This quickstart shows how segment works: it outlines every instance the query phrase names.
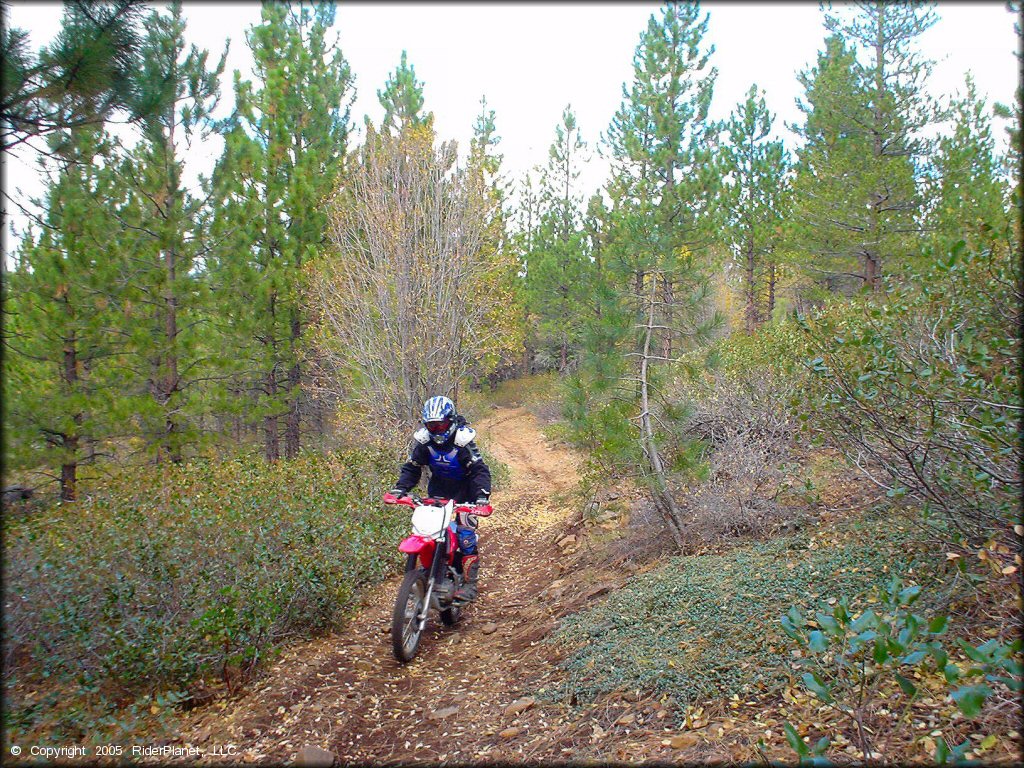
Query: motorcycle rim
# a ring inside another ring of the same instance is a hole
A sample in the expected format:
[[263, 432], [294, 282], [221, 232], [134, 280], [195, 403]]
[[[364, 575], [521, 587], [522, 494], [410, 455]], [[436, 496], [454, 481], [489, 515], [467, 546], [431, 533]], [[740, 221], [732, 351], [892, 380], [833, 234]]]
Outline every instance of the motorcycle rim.
[[412, 660], [416, 654], [422, 633], [420, 617], [425, 608], [426, 588], [426, 574], [421, 570], [415, 570], [406, 574], [397, 596], [392, 621], [392, 637], [393, 651], [397, 660], [404, 663]]

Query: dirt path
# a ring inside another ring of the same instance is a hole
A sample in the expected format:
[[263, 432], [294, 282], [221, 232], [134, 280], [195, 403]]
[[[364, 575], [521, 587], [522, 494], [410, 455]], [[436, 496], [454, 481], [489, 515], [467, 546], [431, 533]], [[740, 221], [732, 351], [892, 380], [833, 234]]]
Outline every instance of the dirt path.
[[387, 582], [341, 633], [294, 647], [280, 658], [260, 687], [219, 711], [209, 710], [195, 715], [181, 735], [184, 743], [204, 747], [232, 745], [237, 759], [273, 763], [294, 760], [307, 744], [334, 752], [339, 762], [465, 761], [536, 758], [542, 741], [546, 759], [568, 756], [570, 740], [560, 749], [551, 743], [551, 722], [533, 697], [559, 678], [553, 648], [538, 644], [566, 610], [563, 589], [554, 592], [559, 601], [540, 599], [567, 566], [555, 542], [567, 525], [570, 509], [550, 500], [576, 485], [575, 456], [564, 448], [547, 445], [534, 417], [525, 409], [500, 408], [477, 426], [486, 449], [512, 469], [510, 488], [494, 492], [495, 515], [480, 524], [481, 596], [454, 630], [429, 623], [416, 660], [402, 667], [392, 658], [389, 635], [391, 611], [400, 578]]

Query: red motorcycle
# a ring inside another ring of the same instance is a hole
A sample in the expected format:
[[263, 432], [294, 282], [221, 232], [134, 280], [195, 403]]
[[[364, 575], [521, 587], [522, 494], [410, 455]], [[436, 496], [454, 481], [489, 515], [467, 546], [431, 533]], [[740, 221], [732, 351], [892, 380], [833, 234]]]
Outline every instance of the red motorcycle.
[[394, 655], [399, 662], [407, 663], [415, 657], [430, 609], [438, 610], [443, 625], [450, 627], [456, 625], [461, 613], [461, 606], [453, 602], [453, 596], [463, 582], [462, 557], [458, 547], [456, 525], [460, 512], [479, 517], [491, 515], [493, 508], [489, 505], [456, 504], [453, 500], [427, 498], [422, 500], [408, 495], [399, 497], [389, 493], [383, 496], [384, 504], [396, 504], [412, 507], [412, 534], [401, 542], [398, 549], [407, 555], [404, 581], [399, 590], [393, 614], [391, 636]]

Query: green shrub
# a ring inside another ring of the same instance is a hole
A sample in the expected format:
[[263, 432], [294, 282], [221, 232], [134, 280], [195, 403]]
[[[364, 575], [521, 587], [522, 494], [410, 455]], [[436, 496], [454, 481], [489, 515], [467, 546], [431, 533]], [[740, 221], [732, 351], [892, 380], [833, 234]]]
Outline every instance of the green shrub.
[[511, 480], [511, 470], [509, 466], [494, 456], [481, 441], [477, 444], [484, 460], [490, 471], [492, 482], [492, 491], [497, 490], [504, 490], [509, 487]]
[[497, 406], [510, 408], [525, 407], [535, 412], [544, 410], [557, 401], [560, 378], [556, 372], [531, 374], [503, 380], [491, 385], [485, 382], [478, 388], [466, 387], [459, 396], [458, 404], [460, 411], [470, 418], [471, 423]]
[[17, 667], [7, 658], [4, 676], [55, 677], [95, 690], [98, 685], [135, 694], [182, 690], [199, 677], [214, 675], [233, 686], [287, 637], [304, 636], [338, 625], [364, 590], [397, 569], [400, 559], [394, 549], [407, 523], [405, 516], [381, 508], [377, 501], [392, 479], [395, 467], [388, 456], [351, 453], [324, 457], [310, 455], [270, 466], [237, 460], [197, 462], [186, 466], [134, 469], [76, 503], [60, 505], [33, 518], [5, 523], [7, 645], [17, 651]]
[[926, 512], [946, 520], [960, 538], [977, 544], [996, 531], [1003, 535], [1016, 520], [1021, 492], [1022, 445], [1019, 434], [1022, 399], [1020, 371], [1021, 265], [1017, 256], [967, 252], [961, 248], [905, 284], [892, 285], [884, 296], [860, 299], [847, 306], [837, 306], [803, 323], [813, 351], [809, 366], [815, 374], [806, 395], [802, 417], [810, 429], [839, 448], [894, 497], [906, 496], [920, 503]]
[[803, 534], [737, 549], [723, 555], [677, 557], [655, 572], [638, 577], [598, 606], [563, 620], [556, 639], [570, 647], [565, 695], [583, 700], [617, 690], [642, 690], [667, 695], [680, 704], [710, 699], [781, 691], [789, 681], [789, 649], [775, 618], [795, 601], [810, 602], [824, 609], [828, 595], [859, 595], [922, 562], [918, 533], [893, 521], [870, 517], [839, 530], [845, 540], [829, 548]]
[[[854, 725], [862, 757], [870, 757], [880, 736], [874, 715], [883, 705], [890, 710], [902, 709], [900, 716], [892, 719], [890, 727], [906, 729], [914, 737], [909, 711], [919, 692], [918, 671], [933, 671], [951, 686], [949, 696], [966, 719], [977, 717], [985, 699], [993, 694], [991, 684], [1019, 694], [1021, 690], [1020, 638], [1008, 645], [992, 639], [976, 647], [958, 638], [957, 645], [972, 663], [962, 670], [950, 659], [951, 646], [943, 640], [949, 626], [949, 615], [939, 610], [929, 618], [914, 612], [913, 607], [921, 595], [921, 585], [904, 586], [897, 576], [884, 589], [877, 589], [869, 607], [856, 608], [844, 597], [822, 611], [806, 612], [794, 605], [781, 619], [783, 629], [802, 653], [796, 664], [806, 670], [801, 677], [806, 688], [825, 704], [839, 712]], [[967, 741], [951, 749], [944, 738], [936, 740], [936, 762], [945, 763], [949, 757], [959, 760], [971, 745]], [[801, 758], [811, 757], [811, 751], [788, 723], [787, 737]], [[814, 749], [814, 755], [822, 755], [830, 743], [826, 736]], [[872, 719], [875, 730], [867, 725]]]

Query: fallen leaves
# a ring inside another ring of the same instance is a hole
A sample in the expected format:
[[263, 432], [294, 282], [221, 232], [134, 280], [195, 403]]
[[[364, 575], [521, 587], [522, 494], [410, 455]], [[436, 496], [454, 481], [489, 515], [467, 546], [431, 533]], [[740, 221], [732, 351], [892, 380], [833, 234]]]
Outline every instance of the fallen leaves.
[[428, 716], [428, 719], [435, 720], [441, 720], [453, 716], [458, 712], [459, 708], [458, 706], [450, 706], [432, 711]]
[[694, 733], [682, 733], [663, 741], [662, 744], [666, 746], [670, 746], [674, 749], [684, 749], [696, 745], [700, 740], [699, 734]]
[[517, 700], [504, 709], [504, 713], [506, 717], [518, 715], [534, 706], [536, 702], [533, 697], [524, 697]]

